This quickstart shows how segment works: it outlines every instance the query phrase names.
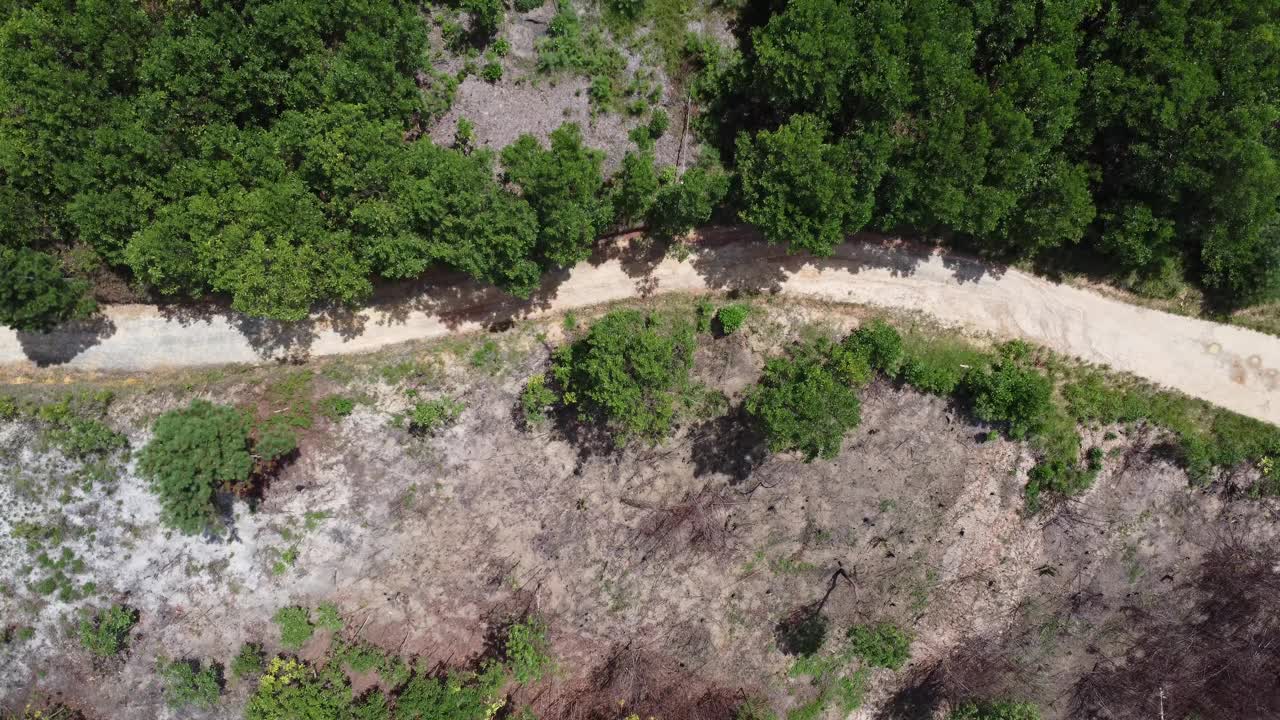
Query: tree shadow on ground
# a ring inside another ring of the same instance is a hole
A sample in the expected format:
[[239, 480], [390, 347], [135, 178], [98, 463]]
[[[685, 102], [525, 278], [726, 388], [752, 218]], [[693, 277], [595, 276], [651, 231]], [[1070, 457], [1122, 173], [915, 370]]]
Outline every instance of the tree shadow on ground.
[[691, 447], [690, 454], [696, 478], [709, 474], [720, 474], [728, 476], [730, 485], [738, 485], [746, 481], [769, 457], [764, 436], [746, 412], [745, 408], [740, 404], [724, 415], [705, 421], [691, 431]]
[[17, 332], [17, 338], [26, 357], [40, 367], [46, 367], [68, 363], [82, 353], [112, 336], [116, 331], [116, 326], [110, 318], [103, 315], [98, 315], [87, 319], [70, 321], [48, 332], [35, 332], [21, 331]]
[[907, 684], [891, 696], [876, 716], [877, 720], [931, 720], [937, 716], [937, 710], [944, 697], [942, 684], [936, 672], [928, 672], [923, 678]]

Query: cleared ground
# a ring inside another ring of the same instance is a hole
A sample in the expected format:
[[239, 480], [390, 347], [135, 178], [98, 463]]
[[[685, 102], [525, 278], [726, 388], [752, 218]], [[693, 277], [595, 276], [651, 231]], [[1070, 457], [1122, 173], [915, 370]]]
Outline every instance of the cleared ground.
[[[0, 695], [15, 707], [35, 688], [59, 694], [101, 718], [237, 717], [249, 686], [232, 683], [217, 710], [174, 715], [164, 708], [154, 660], [160, 655], [226, 661], [249, 639], [279, 648], [271, 614], [285, 605], [336, 602], [352, 635], [429, 663], [464, 666], [484, 653], [493, 628], [531, 611], [547, 620], [558, 672], [518, 697], [545, 717], [608, 717], [621, 706], [647, 717], [708, 717], [743, 695], [765, 696], [778, 709], [795, 709], [818, 692], [807, 678], [788, 677], [794, 658], [785, 652], [785, 621], [820, 604], [835, 639], [852, 623], [891, 621], [915, 634], [911, 663], [899, 672], [872, 672], [863, 717], [928, 717], [953, 698], [976, 693], [1034, 698], [1050, 717], [1080, 717], [1099, 692], [1084, 683], [1102, 668], [1118, 668], [1169, 619], [1196, 615], [1205, 558], [1234, 542], [1248, 549], [1275, 545], [1275, 504], [1197, 490], [1159, 453], [1159, 437], [1139, 428], [1094, 428], [1088, 440], [1107, 451], [1103, 472], [1090, 492], [1041, 516], [1026, 517], [1020, 492], [1033, 457], [1019, 444], [996, 440], [947, 402], [879, 382], [863, 392], [863, 421], [834, 463], [765, 456], [734, 414], [686, 423], [677, 437], [660, 447], [619, 449], [571, 438], [557, 425], [524, 429], [515, 406], [525, 379], [545, 367], [547, 348], [562, 332], [559, 322], [522, 324], [504, 333], [314, 363], [307, 393], [315, 399], [336, 393], [360, 399], [352, 415], [332, 422], [319, 416], [302, 437], [300, 456], [270, 488], [256, 512], [236, 501], [229, 536], [218, 540], [171, 536], [158, 527], [156, 503], [129, 465], [112, 465], [85, 485], [83, 465], [42, 447], [32, 428], [18, 421], [1, 426], [3, 616], [36, 636], [1, 648]], [[769, 355], [799, 336], [849, 328], [863, 311], [786, 303], [758, 311], [739, 334], [703, 341], [695, 365], [699, 380], [736, 401]], [[139, 448], [155, 415], [197, 396], [256, 406], [304, 369], [280, 367], [220, 369], [182, 375], [108, 379], [120, 392], [110, 419]], [[64, 542], [85, 565], [77, 582], [96, 581], [95, 601], [61, 602], [28, 589], [33, 552], [13, 536], [17, 521], [81, 528]], [[69, 625], [77, 608], [115, 600], [139, 608], [142, 619], [125, 660], [96, 665], [79, 646]], [[467, 405], [457, 424], [434, 438], [418, 438], [391, 426], [409, 391], [457, 398]], [[1146, 717], [1164, 689], [1172, 708], [1181, 689], [1140, 678], [1105, 717]], [[301, 654], [321, 658], [331, 638], [322, 630]]]

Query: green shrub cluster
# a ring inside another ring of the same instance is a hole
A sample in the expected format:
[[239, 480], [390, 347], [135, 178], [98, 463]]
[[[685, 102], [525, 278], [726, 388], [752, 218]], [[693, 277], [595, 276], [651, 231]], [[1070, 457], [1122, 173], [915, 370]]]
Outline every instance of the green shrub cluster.
[[465, 407], [464, 403], [448, 398], [440, 398], [432, 400], [416, 402], [411, 408], [407, 416], [409, 430], [415, 434], [425, 436], [431, 435], [454, 423], [460, 416]]
[[245, 643], [231, 661], [230, 668], [232, 677], [237, 680], [245, 679], [259, 674], [263, 671], [264, 653], [262, 646], [257, 643]]
[[860, 423], [860, 403], [855, 386], [869, 376], [870, 370], [846, 349], [827, 340], [820, 340], [793, 348], [787, 357], [770, 359], [766, 364], [762, 378], [747, 396], [744, 405], [748, 413], [761, 426], [771, 452], [798, 451], [808, 463], [817, 458], [832, 459], [838, 454], [844, 435]]
[[208, 665], [202, 668], [194, 661], [169, 661], [161, 657], [157, 663], [157, 669], [165, 684], [165, 696], [167, 705], [178, 710], [192, 705], [198, 708], [211, 708], [216, 704], [221, 693], [221, 680], [219, 668], [213, 665]]
[[732, 304], [720, 308], [716, 313], [716, 318], [719, 322], [723, 333], [727, 335], [735, 333], [744, 324], [749, 313], [749, 307], [739, 304]]
[[137, 611], [125, 606], [116, 604], [99, 611], [92, 616], [81, 620], [78, 629], [79, 638], [82, 646], [98, 657], [105, 658], [117, 655], [123, 651], [127, 645], [129, 633], [139, 618]]
[[555, 351], [552, 372], [565, 404], [577, 409], [580, 420], [601, 423], [620, 444], [634, 438], [655, 443], [668, 436], [674, 425], [679, 404], [692, 388], [689, 376], [695, 344], [694, 326], [684, 318], [666, 314], [648, 314], [633, 310], [612, 311], [593, 324], [584, 337]]
[[[340, 641], [328, 661], [317, 667], [293, 658], [277, 657], [269, 661], [246, 707], [245, 720], [282, 720], [296, 718], [332, 720], [491, 720], [507, 705], [505, 689], [511, 681], [522, 683], [537, 682], [551, 666], [545, 638], [545, 626], [531, 618], [510, 627], [504, 645], [504, 662], [488, 662], [477, 672], [455, 671], [434, 675], [423, 665], [412, 671], [400, 659], [393, 659], [374, 647]], [[344, 665], [358, 673], [377, 668], [389, 693], [376, 690], [355, 698]]]
[[503, 659], [513, 678], [522, 685], [539, 681], [553, 667], [546, 636], [547, 628], [543, 622], [535, 618], [528, 618], [512, 625], [508, 628], [503, 649]]
[[148, 479], [161, 504], [161, 519], [165, 524], [186, 534], [196, 534], [216, 525], [214, 497], [218, 490], [244, 490], [256, 466], [270, 464], [296, 448], [296, 438], [284, 428], [274, 426], [255, 440], [252, 433], [252, 424], [247, 414], [235, 408], [213, 404], [203, 400], [193, 400], [188, 407], [163, 413], [154, 424], [152, 440], [139, 452], [138, 469]]
[[299, 649], [310, 640], [315, 631], [315, 626], [311, 620], [309, 611], [305, 608], [298, 606], [281, 607], [273, 617], [273, 621], [279, 626], [282, 646], [289, 649]]

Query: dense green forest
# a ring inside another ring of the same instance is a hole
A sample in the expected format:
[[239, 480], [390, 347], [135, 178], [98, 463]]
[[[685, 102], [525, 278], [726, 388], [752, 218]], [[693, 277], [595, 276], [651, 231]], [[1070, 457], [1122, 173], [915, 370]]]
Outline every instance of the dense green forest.
[[[302, 318], [319, 301], [356, 302], [368, 296], [375, 278], [413, 278], [431, 266], [448, 265], [522, 296], [532, 291], [544, 270], [585, 259], [597, 235], [613, 221], [613, 196], [629, 188], [605, 183], [600, 153], [584, 148], [578, 128], [568, 124], [553, 134], [549, 150], [527, 135], [501, 153], [503, 174], [495, 174], [495, 154], [465, 146], [442, 148], [417, 137], [423, 125], [447, 108], [457, 79], [429, 71], [427, 22], [415, 3], [382, 0], [324, 3], [295, 0], [179, 2], [161, 5], [119, 0], [78, 3], [4, 1], [0, 34], [0, 265], [7, 288], [0, 296], [0, 323], [40, 330], [82, 311], [84, 285], [62, 279], [40, 253], [82, 243], [159, 294], [195, 297], [222, 292], [245, 314], [289, 320]], [[688, 185], [649, 168], [653, 186], [629, 191], [649, 194], [640, 206], [667, 208], [663, 220], [680, 232], [706, 220], [728, 186], [695, 174]]]
[[[738, 49], [719, 48], [702, 35], [680, 45], [694, 74], [683, 82], [704, 109], [698, 125], [734, 173], [734, 183], [712, 162], [679, 176], [656, 166], [651, 144], [666, 122], [632, 132], [637, 145], [614, 177], [605, 177], [602, 153], [585, 146], [578, 127], [565, 124], [545, 145], [529, 135], [500, 152], [431, 144], [422, 133], [450, 104], [458, 78], [432, 70], [426, 7], [397, 0], [196, 2], [0, 0], [0, 324], [38, 331], [88, 311], [87, 284], [61, 270], [69, 249], [87, 250], [159, 296], [227, 295], [242, 313], [287, 320], [302, 318], [317, 302], [360, 302], [379, 279], [412, 278], [432, 267], [448, 266], [525, 296], [547, 270], [581, 261], [607, 228], [638, 223], [667, 238], [706, 222], [725, 199], [769, 240], [821, 255], [861, 228], [928, 233], [1002, 259], [1100, 265], [1136, 291], [1167, 296], [1191, 279], [1227, 308], [1280, 296], [1280, 112], [1280, 0], [1207, 2], [1080, 0], [753, 0], [737, 10]], [[494, 37], [505, 10], [490, 2], [461, 2], [471, 19], [467, 41], [482, 45]]]
[[994, 256], [1009, 258], [1086, 256], [1118, 270], [1118, 279], [1147, 294], [1169, 294], [1190, 277], [1228, 307], [1274, 298], [1280, 290], [1280, 166], [1276, 165], [1280, 138], [1280, 3], [1275, 0], [1065, 0], [1050, 2], [1015, 0], [754, 0], [741, 12], [740, 61], [722, 70], [707, 120], [727, 151], [735, 152], [742, 185], [742, 215], [772, 239], [822, 253], [860, 227], [928, 231]]

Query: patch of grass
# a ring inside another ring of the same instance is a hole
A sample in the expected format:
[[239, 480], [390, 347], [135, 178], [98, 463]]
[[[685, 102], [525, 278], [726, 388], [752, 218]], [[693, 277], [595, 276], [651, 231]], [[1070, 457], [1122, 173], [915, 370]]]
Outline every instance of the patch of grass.
[[852, 653], [863, 660], [868, 666], [896, 670], [900, 669], [910, 657], [911, 636], [891, 623], [879, 623], [872, 625], [861, 625], [850, 627], [847, 633]]
[[97, 613], [92, 617], [81, 620], [78, 630], [81, 645], [94, 655], [103, 658], [115, 656], [122, 652], [127, 646], [129, 632], [137, 624], [139, 616], [137, 611], [126, 606], [115, 604]]
[[276, 424], [299, 429], [306, 429], [312, 427], [315, 413], [315, 404], [312, 399], [312, 384], [314, 380], [314, 373], [309, 370], [300, 370], [287, 374], [282, 378], [268, 384], [264, 392], [264, 398], [268, 404], [266, 424]]

